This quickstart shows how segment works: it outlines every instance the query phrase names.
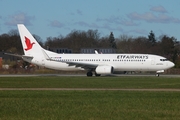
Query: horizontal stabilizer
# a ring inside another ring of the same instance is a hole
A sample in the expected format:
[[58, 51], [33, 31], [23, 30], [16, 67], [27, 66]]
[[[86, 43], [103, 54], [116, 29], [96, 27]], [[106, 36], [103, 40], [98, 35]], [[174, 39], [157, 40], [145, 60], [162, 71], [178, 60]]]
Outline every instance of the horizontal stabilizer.
[[32, 59], [34, 57], [32, 56], [21, 55], [8, 53], [3, 53], [6, 55], [15, 56], [15, 57], [24, 58], [28, 58]]
[[6, 55], [18, 57], [22, 58], [22, 55], [15, 54], [7, 53], [3, 53]]

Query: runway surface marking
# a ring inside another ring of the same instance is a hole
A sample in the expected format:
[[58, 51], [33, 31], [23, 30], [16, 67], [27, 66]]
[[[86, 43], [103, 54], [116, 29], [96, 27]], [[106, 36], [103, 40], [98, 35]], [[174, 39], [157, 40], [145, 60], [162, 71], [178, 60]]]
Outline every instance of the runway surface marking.
[[161, 92], [159, 91], [165, 92], [169, 92], [167, 91], [172, 92], [180, 92], [180, 89], [129, 89], [113, 88], [0, 88], [1, 91], [5, 90], [14, 91], [12, 90], [17, 90], [24, 91], [22, 90], [33, 91], [47, 91], [45, 90], [50, 91], [150, 91]]

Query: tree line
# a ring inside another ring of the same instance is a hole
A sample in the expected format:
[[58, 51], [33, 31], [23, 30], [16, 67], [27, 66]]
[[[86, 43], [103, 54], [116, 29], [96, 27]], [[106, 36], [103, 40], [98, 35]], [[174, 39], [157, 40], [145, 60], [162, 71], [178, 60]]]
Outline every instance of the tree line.
[[[117, 53], [137, 53], [150, 54], [154, 54], [163, 56], [167, 58], [176, 64], [175, 68], [176, 67], [179, 68], [180, 66], [180, 43], [176, 38], [172, 36], [172, 37], [166, 35], [162, 35], [158, 37], [156, 37], [152, 30], [147, 37], [138, 36], [140, 37], [134, 37], [125, 35], [121, 35], [117, 38], [114, 38], [113, 32], [110, 33], [110, 35], [104, 36], [102, 37], [98, 31], [99, 30], [91, 30], [91, 29], [86, 31], [76, 30], [71, 31], [70, 33], [65, 36], [60, 35], [57, 37], [49, 37], [43, 42], [41, 38], [37, 35], [33, 35], [43, 48], [47, 49], [48, 48], [66, 48], [71, 49], [73, 53], [80, 53], [81, 49], [84, 48], [95, 48], [93, 49], [102, 48], [111, 48], [116, 49]], [[9, 52], [20, 54], [23, 54], [23, 50], [20, 39], [19, 34], [17, 30], [12, 30], [8, 32], [8, 33], [0, 35], [0, 51]]]

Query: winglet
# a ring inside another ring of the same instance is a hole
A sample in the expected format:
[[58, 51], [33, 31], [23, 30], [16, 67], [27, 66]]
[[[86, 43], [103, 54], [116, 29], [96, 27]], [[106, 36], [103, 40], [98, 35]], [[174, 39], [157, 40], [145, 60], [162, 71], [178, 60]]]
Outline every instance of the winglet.
[[97, 50], [95, 50], [95, 54], [99, 54]]

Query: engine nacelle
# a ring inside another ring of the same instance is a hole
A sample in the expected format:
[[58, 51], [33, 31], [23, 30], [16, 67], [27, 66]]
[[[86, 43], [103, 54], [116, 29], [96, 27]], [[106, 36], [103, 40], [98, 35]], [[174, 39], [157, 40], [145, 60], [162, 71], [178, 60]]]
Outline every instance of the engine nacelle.
[[112, 74], [113, 72], [113, 67], [111, 66], [97, 66], [97, 68], [95, 70], [96, 73], [99, 74]]

